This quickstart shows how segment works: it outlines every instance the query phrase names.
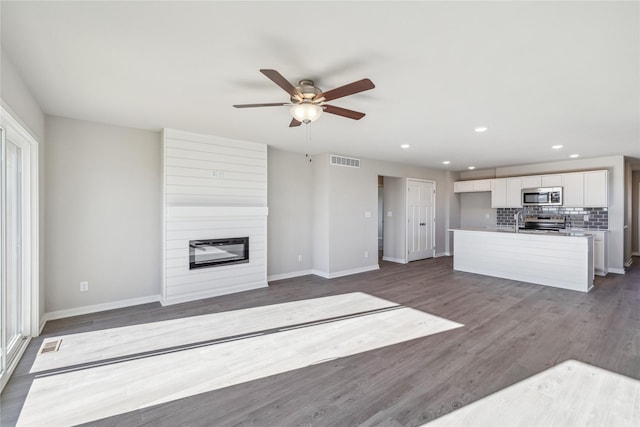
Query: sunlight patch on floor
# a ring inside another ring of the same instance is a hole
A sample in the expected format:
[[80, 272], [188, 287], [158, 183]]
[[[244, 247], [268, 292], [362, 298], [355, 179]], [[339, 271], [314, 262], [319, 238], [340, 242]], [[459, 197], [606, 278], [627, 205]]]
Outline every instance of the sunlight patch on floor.
[[360, 292], [356, 292], [318, 298], [243, 309], [211, 314], [156, 322], [48, 338], [44, 340], [43, 347], [47, 342], [62, 339], [62, 344], [57, 352], [38, 354], [30, 371], [32, 373], [125, 356], [145, 352], [271, 329], [347, 315], [395, 306], [395, 303]]
[[[347, 294], [346, 298], [354, 298], [364, 304], [351, 306], [351, 314], [362, 312], [364, 307], [378, 306], [383, 309], [360, 315], [336, 319], [335, 310], [325, 314], [329, 321], [201, 347], [79, 370], [38, 377], [33, 381], [17, 425], [64, 425], [84, 423], [265, 377], [352, 355], [457, 328], [464, 325], [364, 294]], [[320, 306], [333, 300], [320, 298], [288, 304], [289, 314], [296, 311], [296, 303], [311, 309], [318, 315], [323, 311], [310, 302]], [[269, 319], [255, 317], [251, 322], [262, 328]], [[301, 318], [309, 317], [301, 311], [288, 324], [300, 323]], [[190, 326], [183, 323], [183, 327], [202, 328], [197, 322]], [[215, 315], [210, 324], [218, 325]], [[90, 347], [90, 339], [83, 344]], [[242, 324], [240, 316], [238, 326]]]
[[588, 426], [598, 426], [635, 427], [640, 426], [640, 381], [574, 360], [569, 360], [461, 408], [424, 425], [429, 427], [494, 426]]

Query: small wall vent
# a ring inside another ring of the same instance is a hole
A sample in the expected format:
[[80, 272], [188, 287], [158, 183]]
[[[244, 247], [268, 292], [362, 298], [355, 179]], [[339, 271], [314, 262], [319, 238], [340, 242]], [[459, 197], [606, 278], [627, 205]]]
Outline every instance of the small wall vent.
[[332, 165], [343, 166], [347, 167], [360, 168], [360, 159], [351, 158], [340, 156], [334, 155], [330, 155], [330, 164]]

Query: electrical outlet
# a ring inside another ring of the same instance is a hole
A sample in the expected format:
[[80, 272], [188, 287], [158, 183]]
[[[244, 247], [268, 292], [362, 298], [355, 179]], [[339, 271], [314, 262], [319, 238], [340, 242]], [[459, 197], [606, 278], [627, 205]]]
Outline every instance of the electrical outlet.
[[298, 262], [302, 262], [303, 258], [301, 254], [299, 254], [298, 257]]
[[369, 254], [368, 251], [365, 251], [364, 254], [364, 258], [368, 258]]
[[89, 290], [89, 285], [88, 281], [82, 281], [84, 282], [80, 282], [80, 290], [81, 292], [85, 292]]

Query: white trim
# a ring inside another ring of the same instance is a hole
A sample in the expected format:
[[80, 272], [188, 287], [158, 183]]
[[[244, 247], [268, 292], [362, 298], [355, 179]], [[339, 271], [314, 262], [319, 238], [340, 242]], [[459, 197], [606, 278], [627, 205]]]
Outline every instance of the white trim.
[[301, 271], [296, 271], [288, 273], [273, 275], [268, 276], [268, 279], [267, 277], [268, 282], [281, 280], [298, 277], [314, 274], [312, 270], [299, 270]]
[[[39, 193], [38, 142], [32, 133], [6, 105], [2, 99], [0, 109], [0, 126], [4, 129], [2, 140], [2, 150], [4, 150], [8, 140], [22, 149], [22, 181], [23, 189], [21, 201], [22, 205], [21, 217], [22, 271], [21, 301], [23, 302], [22, 318], [20, 323], [22, 338], [10, 360], [6, 347], [1, 359], [3, 364], [9, 362], [8, 366], [0, 366], [0, 392], [8, 380], [23, 355], [32, 336], [38, 336], [40, 323], [39, 246]], [[6, 335], [4, 331], [0, 331], [0, 347], [5, 347]], [[0, 293], [4, 292], [5, 279], [2, 275], [0, 279], [1, 285]], [[5, 251], [1, 248], [0, 253], [4, 263]], [[6, 160], [4, 152], [0, 157], [3, 164]], [[1, 164], [0, 169], [4, 175], [5, 165]], [[5, 185], [4, 176], [0, 181], [0, 185]], [[5, 197], [4, 192], [0, 191], [1, 197]], [[4, 212], [0, 216], [4, 219]], [[4, 310], [0, 306], [0, 313]]]
[[628, 268], [629, 267], [633, 264], [633, 259], [631, 258], [623, 265]]
[[314, 274], [324, 278], [331, 279], [351, 275], [371, 271], [378, 270], [380, 265], [376, 264], [370, 266], [362, 267], [354, 269], [340, 271], [331, 273], [317, 270], [312, 270], [312, 274]]
[[640, 256], [640, 252], [632, 252], [632, 256]]
[[383, 261], [394, 262], [394, 263], [407, 264], [408, 262], [404, 259], [395, 258], [384, 256], [382, 258]]
[[0, 377], [0, 394], [10, 379], [17, 366], [22, 358], [31, 340], [31, 337], [25, 335], [23, 342], [21, 343], [15, 356], [12, 360], [11, 364], [6, 367], [6, 371]]
[[435, 258], [447, 256], [452, 256], [452, 254], [451, 253], [447, 251], [448, 252], [443, 252], [437, 253], [435, 254]]
[[625, 272], [624, 268], [611, 268], [611, 266], [608, 270], [608, 272], [618, 274], [625, 274]]
[[64, 318], [88, 314], [104, 311], [139, 305], [160, 301], [160, 295], [152, 295], [150, 296], [134, 298], [87, 306], [68, 309], [45, 313], [45, 318], [44, 322]]
[[201, 292], [196, 292], [184, 295], [174, 296], [176, 297], [167, 297], [160, 300], [161, 306], [165, 306], [188, 302], [204, 299], [241, 292], [267, 287], [268, 287], [268, 282], [262, 282], [252, 283], [241, 285], [235, 285], [230, 289], [212, 289]]

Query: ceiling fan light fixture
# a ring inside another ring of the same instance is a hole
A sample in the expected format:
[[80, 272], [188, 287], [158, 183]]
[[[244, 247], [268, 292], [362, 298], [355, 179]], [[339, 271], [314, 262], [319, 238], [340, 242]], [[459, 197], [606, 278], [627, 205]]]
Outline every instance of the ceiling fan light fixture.
[[293, 117], [298, 121], [306, 124], [314, 121], [319, 118], [323, 110], [319, 105], [304, 102], [293, 106], [290, 111]]

